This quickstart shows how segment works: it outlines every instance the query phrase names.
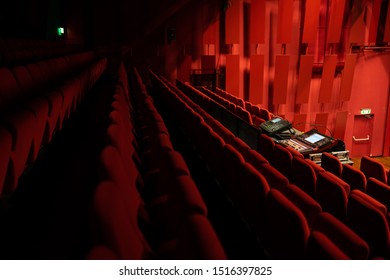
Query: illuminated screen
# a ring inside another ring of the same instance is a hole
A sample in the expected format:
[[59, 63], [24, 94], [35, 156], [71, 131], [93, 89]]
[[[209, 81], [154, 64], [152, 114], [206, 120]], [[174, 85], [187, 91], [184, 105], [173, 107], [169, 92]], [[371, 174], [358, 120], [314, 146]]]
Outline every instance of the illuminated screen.
[[315, 143], [325, 138], [325, 137], [319, 134], [315, 133], [314, 134], [305, 139], [307, 141], [313, 144], [314, 143]]
[[270, 120], [274, 123], [276, 123], [280, 121], [282, 119], [280, 118], [277, 118]]

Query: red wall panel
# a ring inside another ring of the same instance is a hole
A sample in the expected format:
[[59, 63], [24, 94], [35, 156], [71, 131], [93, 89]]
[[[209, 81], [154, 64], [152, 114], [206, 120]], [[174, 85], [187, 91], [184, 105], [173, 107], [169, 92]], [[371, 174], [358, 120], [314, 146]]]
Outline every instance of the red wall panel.
[[276, 104], [286, 104], [287, 94], [288, 82], [289, 66], [290, 56], [286, 55], [277, 55], [275, 61], [275, 67], [274, 86], [274, 90], [273, 103]]
[[211, 22], [204, 28], [203, 39], [203, 43], [206, 44], [216, 44], [217, 28], [219, 22], [220, 21], [216, 20], [212, 22]]
[[302, 39], [302, 43], [315, 43], [317, 38], [317, 33], [319, 25], [319, 18], [320, 0], [306, 0], [305, 13], [303, 32]]
[[345, 64], [342, 76], [341, 83], [340, 97], [340, 101], [349, 101], [351, 95], [352, 85], [355, 69], [357, 58], [357, 54], [348, 54], [345, 60]]
[[315, 122], [314, 124], [317, 130], [321, 133], [326, 134], [326, 133], [329, 134], [329, 131], [327, 131], [328, 113], [317, 113], [316, 115]]
[[298, 130], [302, 132], [305, 132], [306, 130], [307, 118], [307, 114], [295, 114], [293, 123], [293, 127]]
[[372, 13], [370, 25], [369, 36], [368, 42], [371, 43], [372, 43], [376, 42], [378, 27], [379, 20], [380, 16], [380, 12], [381, 8], [382, 0], [374, 0], [372, 9]]
[[389, 3], [388, 8], [386, 22], [384, 36], [384, 42], [390, 42], [390, 5]]
[[177, 68], [177, 79], [183, 82], [189, 82], [190, 80], [191, 67], [192, 61], [192, 57], [190, 56], [183, 56], [185, 57], [181, 57]]
[[277, 43], [283, 44], [284, 43], [291, 43], [292, 31], [293, 9], [293, 0], [279, 0], [278, 11], [279, 11], [277, 27]]
[[322, 77], [320, 89], [318, 102], [323, 103], [331, 102], [333, 89], [333, 85], [335, 72], [337, 61], [337, 56], [335, 55], [330, 55], [325, 57], [325, 59], [323, 69]]
[[345, 6], [345, 0], [331, 0], [330, 11], [329, 21], [328, 26], [327, 43], [338, 43], [340, 40], [342, 24]]
[[362, 10], [360, 6], [356, 0], [352, 8], [349, 16], [350, 24], [350, 28], [349, 43], [354, 43], [362, 45], [364, 44], [365, 27], [364, 16], [365, 13], [363, 8]]
[[238, 55], [227, 55], [226, 58], [226, 91], [234, 95], [239, 96], [240, 88], [239, 89], [240, 83], [240, 78], [239, 80], [240, 74], [240, 56]]
[[344, 140], [345, 133], [346, 129], [346, 125], [348, 114], [348, 112], [337, 112], [336, 117], [335, 123], [334, 138]]
[[299, 74], [298, 78], [297, 91], [296, 104], [299, 104], [308, 103], [310, 91], [310, 87], [312, 78], [312, 68], [314, 59], [314, 55], [301, 55], [300, 60]]
[[253, 44], [263, 44], [265, 41], [265, 0], [252, 0], [251, 3], [250, 24], [250, 42]]
[[226, 14], [226, 21], [225, 19], [226, 27], [226, 44], [239, 44], [240, 40], [240, 30], [242, 15], [242, 0], [231, 0], [232, 3], [231, 6], [227, 9]]
[[252, 55], [250, 59], [250, 86], [249, 101], [255, 104], [261, 104], [263, 99], [263, 95], [264, 75], [264, 55]]

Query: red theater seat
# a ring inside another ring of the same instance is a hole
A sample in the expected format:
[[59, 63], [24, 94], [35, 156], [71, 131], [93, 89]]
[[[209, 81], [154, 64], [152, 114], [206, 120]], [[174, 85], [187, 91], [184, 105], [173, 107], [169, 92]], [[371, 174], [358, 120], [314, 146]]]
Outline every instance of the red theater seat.
[[186, 219], [180, 231], [177, 243], [177, 248], [175, 254], [175, 259], [192, 260], [222, 260], [227, 259], [227, 257], [223, 247], [216, 233], [208, 219], [204, 216], [200, 215], [192, 215]]
[[239, 172], [242, 163], [246, 162], [245, 161], [242, 155], [233, 147], [229, 143], [224, 146], [223, 156], [220, 158], [221, 162], [221, 166], [223, 169], [220, 179], [220, 181], [229, 195], [232, 197], [239, 191], [240, 191]]
[[273, 155], [275, 143], [274, 142], [270, 137], [264, 134], [260, 134], [258, 138], [258, 152], [260, 152], [272, 165], [273, 161]]
[[291, 184], [286, 187], [282, 189], [282, 193], [301, 210], [305, 217], [308, 223], [309, 227], [311, 227], [313, 223], [317, 218], [322, 211], [320, 204], [302, 190], [296, 186]]
[[327, 171], [337, 176], [337, 177], [341, 177], [342, 171], [342, 164], [338, 158], [331, 154], [326, 152], [324, 152], [323, 154], [322, 152], [321, 163], [321, 167], [322, 167]]
[[235, 137], [227, 144], [231, 144], [236, 150], [240, 152], [243, 157], [245, 158], [247, 154], [251, 149], [244, 141], [237, 137]]
[[368, 259], [369, 253], [369, 245], [353, 231], [351, 229], [329, 213], [321, 213], [314, 223], [308, 243], [307, 258], [310, 259], [335, 259], [333, 260], [348, 259], [363, 260]]
[[17, 186], [19, 177], [21, 176], [24, 171], [26, 165], [32, 162], [34, 153], [35, 155], [34, 146], [34, 137], [36, 121], [33, 113], [24, 109], [23, 111], [19, 111], [11, 116], [7, 117], [6, 122], [9, 128], [13, 138], [12, 165], [13, 169], [11, 169], [12, 174], [9, 181], [7, 180], [7, 184], [4, 190], [8, 192], [11, 192], [15, 190]]
[[347, 164], [343, 166], [342, 174], [341, 179], [351, 186], [351, 190], [357, 189], [363, 191], [361, 192], [366, 192], [367, 179], [366, 178], [363, 172], [356, 168]]
[[284, 147], [280, 145], [275, 145], [274, 148], [274, 152], [272, 164], [274, 167], [289, 179], [293, 178], [292, 177], [292, 163], [293, 157], [289, 150], [288, 150]]
[[63, 97], [60, 93], [56, 91], [53, 91], [46, 94], [45, 99], [46, 97], [49, 103], [49, 114], [48, 121], [49, 125], [48, 140], [50, 142], [55, 132], [62, 129], [62, 125], [64, 118], [62, 115]]
[[264, 243], [272, 259], [304, 259], [307, 242], [310, 234], [310, 230], [307, 222], [303, 214], [296, 205], [295, 205], [279, 191], [275, 189], [271, 189], [267, 197], [266, 204], [266, 212], [268, 216], [266, 224], [266, 242]]
[[31, 90], [35, 88], [35, 84], [33, 79], [30, 73], [26, 67], [24, 66], [16, 66], [11, 69], [14, 75], [21, 90], [22, 93], [23, 91], [24, 96], [27, 96], [32, 94]]
[[292, 182], [304, 191], [313, 198], [316, 198], [316, 190], [317, 176], [312, 166], [304, 159], [298, 157], [294, 157], [292, 161], [292, 168], [291, 172], [292, 176]]
[[265, 201], [270, 188], [265, 178], [251, 164], [243, 163], [240, 169], [240, 176], [239, 181], [241, 186], [236, 196], [232, 198], [242, 216], [256, 233], [259, 237], [263, 237], [265, 228], [264, 229], [265, 215]]
[[389, 211], [390, 207], [390, 186], [372, 177], [368, 179], [367, 185], [367, 189], [366, 193], [386, 206]]
[[116, 254], [116, 253], [112, 251], [109, 247], [101, 245], [95, 245], [88, 254], [86, 258], [88, 260], [118, 260], [119, 258]]
[[112, 249], [115, 255], [117, 255], [119, 259], [147, 259], [151, 257], [152, 251], [138, 227], [129, 217], [126, 210], [125, 203], [123, 199], [123, 195], [116, 184], [105, 180], [104, 182], [100, 183], [94, 194], [93, 203], [93, 212], [95, 220], [95, 224], [94, 226], [96, 229], [94, 233], [98, 243], [103, 244]]
[[329, 172], [322, 172], [317, 175], [317, 192], [316, 194], [317, 200], [321, 205], [324, 212], [329, 212], [337, 218], [345, 222], [346, 217], [346, 213], [348, 201], [348, 196], [350, 192], [350, 186], [339, 178], [333, 174]]
[[389, 254], [390, 236], [388, 223], [386, 219], [386, 214], [387, 210], [385, 206], [376, 200], [364, 193], [358, 190], [353, 190], [349, 198], [348, 209], [348, 224], [351, 228], [354, 231], [367, 242], [370, 248], [370, 258], [388, 258]]
[[0, 107], [4, 109], [4, 105], [18, 97], [20, 93], [20, 88], [14, 76], [11, 71], [7, 68], [0, 68]]
[[5, 185], [7, 176], [8, 168], [11, 159], [12, 149], [12, 138], [11, 133], [7, 130], [1, 127], [0, 128], [0, 196], [3, 190], [3, 186]]
[[367, 156], [362, 156], [361, 161], [360, 170], [364, 173], [367, 179], [371, 177], [375, 178], [385, 183], [387, 182], [387, 176], [385, 168], [383, 164], [376, 160]]

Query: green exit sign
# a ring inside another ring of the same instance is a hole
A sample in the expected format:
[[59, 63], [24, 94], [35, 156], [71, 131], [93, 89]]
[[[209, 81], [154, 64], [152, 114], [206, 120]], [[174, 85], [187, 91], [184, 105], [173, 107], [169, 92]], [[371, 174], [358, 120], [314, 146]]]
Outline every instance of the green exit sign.
[[364, 115], [369, 114], [371, 114], [371, 108], [363, 108], [361, 109], [360, 110], [360, 114]]

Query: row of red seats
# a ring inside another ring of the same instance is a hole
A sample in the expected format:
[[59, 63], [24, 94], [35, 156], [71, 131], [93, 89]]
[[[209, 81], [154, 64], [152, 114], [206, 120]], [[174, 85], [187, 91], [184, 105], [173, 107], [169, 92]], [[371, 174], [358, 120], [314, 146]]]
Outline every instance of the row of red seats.
[[[202, 91], [199, 91], [188, 84], [183, 83], [177, 80], [177, 87], [181, 90], [186, 94], [198, 104], [207, 110], [210, 98], [219, 104], [224, 107], [235, 115], [241, 118], [247, 122], [252, 125], [253, 124], [252, 117], [251, 113], [247, 111], [244, 107], [244, 103], [242, 103], [242, 106], [236, 104], [212, 92], [206, 88], [201, 88]], [[259, 124], [265, 120], [263, 120], [257, 123]]]
[[121, 64], [119, 75], [120, 79], [110, 102], [108, 126], [105, 133], [107, 142], [100, 155], [101, 181], [94, 195], [95, 245], [89, 256], [92, 259], [163, 259], [224, 259], [226, 256], [217, 236], [207, 218], [207, 209], [182, 156], [173, 149], [167, 129], [151, 98], [148, 94], [137, 72], [133, 70], [129, 71], [132, 86], [129, 91], [125, 68]]
[[[13, 110], [3, 117], [0, 127], [0, 193], [3, 194], [9, 193], [14, 191], [18, 184], [18, 180], [23, 173], [26, 166], [34, 161], [37, 157], [41, 146], [50, 142], [55, 132], [62, 129], [62, 125], [76, 109], [88, 91], [100, 76], [106, 67], [106, 59], [102, 59], [86, 68], [71, 78], [65, 78], [60, 85], [54, 90], [46, 92], [39, 92], [27, 101]], [[73, 62], [77, 65], [90, 60], [83, 58]], [[9, 84], [13, 80], [8, 76], [0, 78]], [[51, 75], [41, 75], [42, 80], [49, 79]], [[3, 93], [11, 88], [2, 88]], [[9, 73], [6, 70], [1, 73]], [[19, 87], [13, 89], [19, 91]], [[57, 68], [61, 68], [60, 64]]]
[[266, 139], [268, 155], [269, 157], [274, 156], [272, 160], [277, 168], [283, 172], [286, 176], [290, 176], [290, 181], [297, 185], [304, 190], [319, 202], [323, 210], [330, 213], [347, 224], [364, 239], [368, 242], [372, 251], [372, 257], [378, 256], [388, 258], [390, 241], [389, 228], [390, 216], [387, 209], [390, 205], [390, 189], [386, 184], [370, 176], [376, 172], [369, 171], [369, 162], [377, 166], [374, 160], [367, 157], [363, 157], [361, 171], [349, 165], [342, 165], [340, 161], [334, 156], [327, 153], [323, 153], [321, 167], [308, 160], [304, 160], [301, 156], [294, 155], [281, 146], [273, 143], [272, 139], [262, 134], [261, 138]]
[[259, 105], [254, 104], [248, 101], [244, 101], [244, 100], [229, 93], [217, 87], [214, 92], [214, 93], [227, 100], [245, 109], [249, 112], [250, 112], [252, 116], [253, 122], [256, 125], [258, 125], [264, 121], [267, 121], [271, 119], [273, 114], [271, 114], [268, 110], [264, 108]]
[[66, 42], [60, 41], [45, 40], [31, 39], [9, 38], [4, 37], [0, 37], [0, 52], [2, 51], [13, 50], [34, 49], [44, 48], [45, 49], [62, 47], [65, 43]]
[[188, 136], [200, 155], [204, 158], [213, 174], [217, 177], [243, 217], [262, 240], [271, 258], [285, 258], [289, 259], [304, 258], [332, 258], [341, 259], [348, 258], [363, 259], [369, 257], [369, 248], [366, 242], [339, 220], [330, 214], [322, 212], [321, 205], [295, 185], [290, 185], [288, 179], [271, 166], [263, 156], [244, 144], [230, 144], [217, 133], [218, 129], [207, 123], [213, 123], [213, 119], [203, 110], [184, 94], [177, 90], [173, 90], [171, 85], [167, 85], [157, 76], [151, 74], [154, 79], [154, 86], [158, 89], [161, 96], [161, 102], [172, 109], [172, 118], [180, 114], [181, 118], [176, 118], [178, 124]]
[[4, 67], [0, 68], [0, 108], [3, 115], [16, 107], [35, 96], [40, 95], [52, 89], [65, 79], [80, 72], [86, 66], [93, 62], [95, 58], [93, 52], [85, 52], [77, 54], [55, 58], [8, 68]]
[[49, 58], [63, 56], [75, 53], [81, 48], [74, 46], [66, 46], [64, 42], [58, 41], [36, 40], [17, 39], [7, 38], [0, 38], [0, 65], [5, 66], [3, 65], [9, 66], [13, 65], [24, 64]]

